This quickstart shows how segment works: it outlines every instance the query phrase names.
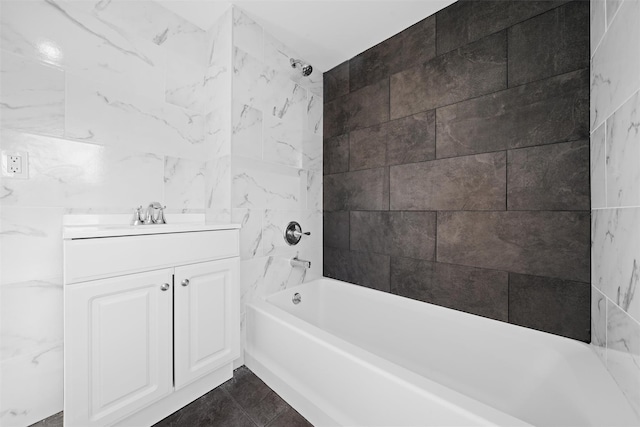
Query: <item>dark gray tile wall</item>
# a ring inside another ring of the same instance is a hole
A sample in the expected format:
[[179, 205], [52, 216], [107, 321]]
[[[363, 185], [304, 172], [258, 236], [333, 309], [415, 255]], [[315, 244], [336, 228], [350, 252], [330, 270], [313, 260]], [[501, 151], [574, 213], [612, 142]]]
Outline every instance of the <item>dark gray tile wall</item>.
[[390, 110], [391, 118], [398, 118], [443, 106], [507, 88], [507, 32], [503, 31], [486, 37], [475, 42], [437, 57], [432, 60], [390, 76]]
[[325, 73], [324, 146], [324, 275], [459, 310], [589, 342], [590, 219], [589, 178], [589, 3], [585, 1], [460, 1]]

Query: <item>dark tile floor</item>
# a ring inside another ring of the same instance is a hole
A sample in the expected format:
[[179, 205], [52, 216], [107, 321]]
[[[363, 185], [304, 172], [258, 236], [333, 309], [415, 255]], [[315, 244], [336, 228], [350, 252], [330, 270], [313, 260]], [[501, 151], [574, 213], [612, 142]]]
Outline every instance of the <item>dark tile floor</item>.
[[[175, 413], [157, 423], [154, 427], [265, 427], [314, 427], [245, 366], [235, 370], [233, 378]], [[59, 413], [37, 423], [31, 427], [62, 427], [63, 414]]]

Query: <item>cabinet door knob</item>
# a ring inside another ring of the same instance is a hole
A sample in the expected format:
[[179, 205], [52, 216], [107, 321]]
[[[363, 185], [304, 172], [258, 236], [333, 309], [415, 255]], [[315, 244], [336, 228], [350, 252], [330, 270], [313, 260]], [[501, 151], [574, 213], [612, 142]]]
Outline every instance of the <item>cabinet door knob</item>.
[[160, 288], [161, 288], [162, 291], [167, 291], [170, 287], [171, 286], [167, 283], [163, 283], [165, 284], [162, 284]]
[[188, 286], [190, 282], [189, 279], [184, 279], [181, 283], [184, 287]]

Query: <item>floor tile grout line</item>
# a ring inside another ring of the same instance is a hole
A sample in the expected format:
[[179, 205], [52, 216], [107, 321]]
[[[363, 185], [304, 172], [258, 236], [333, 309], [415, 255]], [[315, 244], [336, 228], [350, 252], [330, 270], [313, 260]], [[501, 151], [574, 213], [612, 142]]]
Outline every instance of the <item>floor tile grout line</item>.
[[[258, 425], [246, 410], [243, 405], [240, 404], [225, 388], [221, 385], [217, 387], [220, 388], [224, 394], [226, 394], [231, 400], [240, 410], [255, 427], [259, 427]], [[214, 389], [212, 391], [216, 389], [214, 387]], [[232, 379], [230, 380], [233, 380], [233, 376]]]

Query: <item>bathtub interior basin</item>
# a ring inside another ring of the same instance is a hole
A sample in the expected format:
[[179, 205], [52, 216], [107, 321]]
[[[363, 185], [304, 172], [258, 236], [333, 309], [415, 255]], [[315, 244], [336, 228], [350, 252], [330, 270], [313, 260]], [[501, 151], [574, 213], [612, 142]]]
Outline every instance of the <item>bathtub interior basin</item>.
[[285, 290], [247, 306], [246, 363], [251, 368], [315, 425], [513, 425], [568, 426], [639, 425], [638, 418], [590, 346], [580, 342], [330, 279], [324, 278]]

